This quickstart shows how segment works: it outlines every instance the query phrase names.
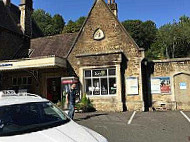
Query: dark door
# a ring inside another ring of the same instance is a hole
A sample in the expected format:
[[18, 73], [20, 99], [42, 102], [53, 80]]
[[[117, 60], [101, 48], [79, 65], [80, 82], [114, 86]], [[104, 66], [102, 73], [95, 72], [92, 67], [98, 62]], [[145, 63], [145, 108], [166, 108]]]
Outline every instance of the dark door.
[[47, 99], [53, 102], [54, 103], [58, 103], [56, 102], [61, 101], [61, 78], [50, 78], [48, 79], [47, 80]]

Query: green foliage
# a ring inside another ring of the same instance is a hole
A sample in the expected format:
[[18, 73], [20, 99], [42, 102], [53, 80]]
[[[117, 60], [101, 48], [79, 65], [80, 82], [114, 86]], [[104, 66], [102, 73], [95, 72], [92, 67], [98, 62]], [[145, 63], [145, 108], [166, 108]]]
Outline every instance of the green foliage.
[[86, 97], [86, 94], [84, 94], [82, 98], [80, 103], [76, 104], [77, 111], [78, 110], [82, 110], [84, 112], [91, 112], [95, 111], [95, 108], [94, 108], [92, 103], [91, 103], [90, 99]]
[[174, 21], [173, 23], [166, 24], [159, 28], [159, 29], [156, 36], [156, 40], [149, 50], [148, 50], [146, 54], [149, 59], [156, 59], [171, 58], [175, 58], [188, 57], [190, 54], [190, 18], [185, 16], [181, 16], [183, 17], [180, 17], [179, 22]]
[[123, 22], [122, 23], [125, 28], [129, 33], [133, 39], [134, 39], [138, 46], [145, 49], [146, 50], [150, 49], [151, 45], [152, 44], [153, 44], [156, 38], [157, 29], [155, 24], [154, 22], [149, 20], [150, 21], [147, 21], [143, 22], [139, 20], [127, 20]]
[[59, 34], [61, 33], [64, 27], [65, 23], [63, 17], [61, 15], [57, 14], [52, 17], [50, 14], [41, 9], [40, 9], [33, 11], [32, 17], [35, 21], [41, 30], [43, 32], [44, 36], [48, 36], [52, 35]]
[[79, 19], [74, 22], [71, 20], [69, 20], [68, 24], [64, 27], [63, 32], [64, 33], [74, 33], [79, 32], [86, 18], [87, 17], [80, 17]]

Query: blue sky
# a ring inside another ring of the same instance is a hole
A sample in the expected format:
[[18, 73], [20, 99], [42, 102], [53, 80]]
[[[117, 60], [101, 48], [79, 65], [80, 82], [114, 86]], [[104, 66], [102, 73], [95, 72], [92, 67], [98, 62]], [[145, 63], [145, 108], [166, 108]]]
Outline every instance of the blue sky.
[[[175, 19], [176, 20], [178, 20], [180, 16], [185, 15], [190, 16], [190, 0], [115, 0], [118, 4], [119, 14], [119, 20], [122, 21], [130, 19], [139, 19], [143, 21], [150, 20], [154, 21], [158, 27], [159, 27], [164, 24], [171, 22]], [[81, 16], [87, 16], [88, 13], [92, 6], [94, 2], [94, 0], [33, 0], [34, 2], [34, 9], [38, 9], [39, 8], [43, 9], [48, 12], [52, 15], [57, 14], [57, 13], [62, 15], [66, 22], [71, 19], [71, 20], [75, 20], [79, 18]], [[13, 3], [17, 5], [20, 3], [20, 0], [12, 0], [12, 4]]]

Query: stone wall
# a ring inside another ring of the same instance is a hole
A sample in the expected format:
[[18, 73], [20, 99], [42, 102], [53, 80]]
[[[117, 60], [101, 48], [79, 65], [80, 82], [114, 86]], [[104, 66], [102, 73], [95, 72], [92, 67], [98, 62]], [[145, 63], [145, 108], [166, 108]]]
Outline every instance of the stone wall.
[[[190, 59], [188, 58], [183, 58], [179, 59], [161, 60], [153, 61], [153, 65], [154, 69], [152, 75], [151, 73], [151, 77], [170, 77], [170, 79], [171, 93], [167, 94], [168, 93], [158, 94], [152, 94], [152, 107], [156, 109], [163, 110], [172, 110], [181, 109], [190, 110], [190, 84]], [[181, 85], [184, 84], [184, 87]]]

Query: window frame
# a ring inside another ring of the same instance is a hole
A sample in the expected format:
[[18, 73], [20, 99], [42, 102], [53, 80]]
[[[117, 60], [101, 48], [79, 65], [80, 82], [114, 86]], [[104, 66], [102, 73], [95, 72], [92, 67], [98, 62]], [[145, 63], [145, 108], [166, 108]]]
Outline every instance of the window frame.
[[[92, 97], [107, 96], [115, 96], [117, 95], [117, 91], [118, 85], [116, 88], [115, 94], [110, 94], [110, 84], [109, 80], [114, 78], [115, 79], [115, 83], [117, 86], [117, 67], [105, 67], [100, 68], [87, 68], [83, 70], [83, 72], [84, 78], [83, 76], [84, 84], [84, 88], [83, 86], [84, 91], [87, 95], [88, 97]], [[86, 93], [87, 88], [86, 81], [87, 83], [86, 79], [91, 80], [91, 86], [89, 87], [93, 87], [93, 79], [99, 79], [100, 93], [100, 95], [94, 95], [94, 93], [95, 92], [91, 91], [92, 93], [90, 95]], [[104, 76], [100, 76], [94, 77], [93, 75], [93, 71], [96, 70], [106, 70], [107, 72], [108, 73]], [[101, 79], [106, 79], [107, 81], [107, 92], [109, 93], [105, 94], [102, 94], [102, 88], [101, 84], [102, 86], [101, 82], [102, 83]], [[115, 75], [109, 75], [109, 70], [110, 70], [113, 69], [115, 70]], [[86, 71], [91, 71], [91, 75], [90, 77], [86, 77], [85, 74]]]

